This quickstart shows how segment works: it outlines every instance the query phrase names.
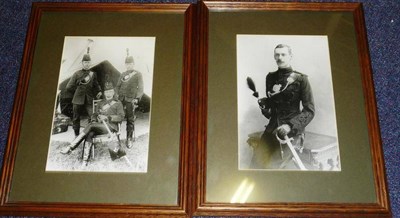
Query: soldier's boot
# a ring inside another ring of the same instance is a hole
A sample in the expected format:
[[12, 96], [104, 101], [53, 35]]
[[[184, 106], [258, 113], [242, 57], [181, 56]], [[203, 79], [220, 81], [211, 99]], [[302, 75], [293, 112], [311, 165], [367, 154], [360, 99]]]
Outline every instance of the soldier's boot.
[[133, 146], [133, 139], [132, 138], [128, 138], [127, 141], [127, 145], [126, 145], [128, 149], [132, 148]]
[[133, 141], [134, 143], [133, 136], [133, 131], [129, 131], [127, 134], [126, 147], [129, 149], [133, 147]]
[[87, 166], [88, 164], [90, 153], [90, 151], [92, 147], [92, 143], [88, 142], [85, 142], [84, 145], [83, 155], [82, 166], [83, 167]]
[[85, 133], [82, 133], [77, 136], [76, 137], [69, 145], [61, 149], [60, 153], [65, 154], [70, 154], [72, 151], [73, 150], [77, 147], [84, 138], [85, 137]]
[[79, 129], [74, 129], [75, 137], [76, 138], [80, 135], [79, 132], [80, 134], [80, 129], [78, 128]]

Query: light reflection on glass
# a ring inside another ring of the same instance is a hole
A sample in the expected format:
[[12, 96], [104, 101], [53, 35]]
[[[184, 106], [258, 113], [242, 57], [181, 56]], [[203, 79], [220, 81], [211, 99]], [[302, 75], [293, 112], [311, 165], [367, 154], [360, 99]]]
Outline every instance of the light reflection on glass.
[[249, 182], [247, 178], [245, 178], [241, 183], [235, 193], [232, 197], [230, 203], [245, 203], [252, 192], [255, 186], [253, 182]]

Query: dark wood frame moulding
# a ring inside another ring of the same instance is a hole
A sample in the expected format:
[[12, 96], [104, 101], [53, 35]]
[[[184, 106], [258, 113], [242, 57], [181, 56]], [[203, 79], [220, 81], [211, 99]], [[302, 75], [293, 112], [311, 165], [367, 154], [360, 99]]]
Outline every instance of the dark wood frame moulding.
[[[311, 3], [245, 2], [210, 1], [203, 1], [199, 3], [197, 11], [199, 44], [197, 54], [199, 63], [196, 68], [198, 81], [195, 95], [199, 104], [196, 110], [196, 126], [191, 130], [196, 131], [197, 162], [196, 167], [195, 196], [192, 206], [196, 216], [280, 216], [285, 217], [289, 216], [336, 217], [351, 216], [364, 217], [391, 217], [391, 215], [382, 148], [375, 95], [369, 54], [363, 12], [361, 3]], [[289, 203], [285, 202], [275, 203], [250, 203], [242, 204], [220, 203], [206, 202], [207, 140], [207, 105], [208, 99], [207, 95], [208, 69], [208, 39], [209, 15], [210, 11], [215, 12], [272, 11], [323, 11], [332, 12], [337, 11], [352, 12], [357, 35], [358, 57], [360, 65], [365, 104], [371, 150], [371, 157], [373, 162], [374, 180], [377, 204], [349, 203]]]
[[[104, 3], [33, 3], [31, 14], [25, 45], [24, 52], [12, 115], [5, 153], [4, 154], [0, 185], [0, 214], [9, 215], [50, 216], [104, 216], [109, 217], [133, 215], [146, 216], [151, 216], [186, 217], [187, 205], [189, 165], [187, 163], [189, 159], [189, 133], [190, 90], [190, 81], [192, 81], [192, 51], [193, 37], [192, 37], [194, 5], [188, 4], [150, 4]], [[138, 205], [83, 203], [51, 203], [29, 202], [11, 202], [7, 199], [11, 189], [14, 166], [16, 157], [17, 149], [29, 82], [31, 74], [35, 48], [40, 21], [44, 12], [114, 12], [167, 13], [180, 13], [184, 14], [184, 29], [183, 56], [181, 108], [181, 118], [180, 139], [178, 193], [177, 205], [172, 206], [166, 205], [152, 205], [136, 204]]]
[[[207, 216], [299, 216], [332, 217], [354, 216], [367, 217], [391, 217], [386, 180], [383, 155], [371, 69], [366, 33], [361, 3], [299, 3], [253, 2], [201, 1], [196, 4], [147, 4], [109, 3], [33, 3], [31, 15], [17, 89], [3, 162], [0, 186], [0, 214], [9, 215], [56, 216], [162, 216], [174, 217]], [[356, 29], [359, 58], [370, 141], [377, 204], [363, 204], [353, 203], [349, 204], [323, 203], [250, 203], [242, 204], [214, 203], [206, 202], [207, 136], [207, 107], [208, 53], [208, 16], [210, 11], [220, 12], [251, 11], [273, 11], [271, 10], [294, 11], [343, 11], [352, 12]], [[9, 202], [8, 196], [11, 189], [12, 177], [29, 82], [31, 73], [35, 46], [37, 38], [38, 28], [43, 12], [58, 12], [74, 12], [78, 11], [89, 12], [99, 11], [112, 12], [141, 12], [156, 13], [177, 12], [185, 14], [185, 23], [182, 79], [182, 90], [179, 181], [178, 193], [178, 202], [177, 206], [155, 205], [139, 205], [63, 203]]]

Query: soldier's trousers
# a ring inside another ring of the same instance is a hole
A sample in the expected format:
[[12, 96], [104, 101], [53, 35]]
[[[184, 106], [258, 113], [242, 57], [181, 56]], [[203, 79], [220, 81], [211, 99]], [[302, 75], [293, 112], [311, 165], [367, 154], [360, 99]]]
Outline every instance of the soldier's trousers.
[[[99, 123], [95, 122], [90, 124], [84, 128], [83, 133], [84, 135], [85, 133], [85, 137], [84, 137], [78, 142], [76, 142], [74, 147], [70, 149], [74, 150], [83, 140], [87, 140], [85, 141], [88, 142], [92, 143], [93, 141], [93, 137], [97, 135], [101, 135], [106, 134], [109, 132], [103, 123]], [[117, 131], [115, 130], [110, 127], [109, 127], [112, 132], [113, 132]]]
[[[286, 143], [281, 146], [275, 135], [275, 134], [265, 131], [262, 136], [257, 146], [253, 150], [253, 155], [250, 166], [251, 169], [279, 169], [280, 165], [282, 164], [284, 160], [281, 155], [281, 148], [286, 151], [285, 156], [290, 155], [285, 148], [287, 147]], [[294, 136], [292, 143], [294, 145], [301, 145], [301, 135], [298, 136]]]
[[126, 130], [127, 132], [127, 138], [132, 138], [134, 129], [134, 113], [133, 104], [134, 103], [123, 100], [122, 102], [124, 109], [125, 115], [127, 122], [126, 126], [127, 126]]
[[92, 115], [93, 111], [93, 107], [92, 104], [86, 103], [83, 105], [81, 105], [73, 104], [73, 117], [72, 121], [73, 123], [73, 127], [75, 135], [79, 135], [80, 127], [80, 118], [83, 113], [84, 108], [85, 109], [89, 117], [89, 121]]

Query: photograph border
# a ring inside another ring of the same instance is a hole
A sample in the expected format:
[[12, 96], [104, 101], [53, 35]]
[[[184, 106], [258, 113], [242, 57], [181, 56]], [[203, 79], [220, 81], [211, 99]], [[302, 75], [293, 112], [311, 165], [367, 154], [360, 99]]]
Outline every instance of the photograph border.
[[[71, 121], [60, 115], [66, 115], [71, 119], [71, 115], [67, 109], [63, 108], [60, 98], [63, 98], [61, 93], [66, 91], [66, 87], [62, 87], [72, 76], [75, 73], [82, 69], [81, 62], [74, 62], [65, 70], [65, 64], [72, 55], [67, 52], [75, 49], [75, 45], [83, 41], [88, 43], [83, 51], [91, 51], [92, 57], [97, 54], [97, 61], [91, 60], [90, 70], [102, 64], [109, 64], [120, 72], [124, 72], [127, 70], [121, 66], [122, 61], [117, 61], [111, 56], [119, 54], [121, 60], [129, 55], [136, 61], [134, 70], [141, 74], [143, 84], [143, 96], [149, 99], [148, 105], [149, 111], [145, 112], [139, 110], [142, 114], [148, 113], [147, 119], [142, 116], [137, 116], [135, 120], [135, 126], [141, 129], [148, 129], [144, 133], [150, 134], [151, 100], [151, 94], [153, 82], [153, 75], [155, 51], [156, 37], [137, 36], [125, 36], [121, 37], [115, 36], [64, 36], [64, 44], [62, 54], [62, 63], [60, 68], [57, 92], [54, 105], [54, 120], [62, 120], [61, 123], [53, 122], [50, 135], [49, 146], [46, 164], [46, 172], [95, 172], [119, 173], [123, 172], [134, 173], [147, 173], [148, 159], [149, 143], [141, 143], [136, 140], [136, 148], [145, 148], [139, 151], [139, 155], [130, 158], [122, 156], [116, 159], [123, 159], [123, 164], [108, 170], [106, 166], [102, 167], [92, 165], [103, 161], [95, 160], [95, 156], [106, 157], [107, 162], [109, 157], [105, 155], [95, 155], [95, 153], [100, 153], [100, 149], [95, 148], [88, 158], [86, 167], [77, 167], [77, 164], [84, 162], [72, 162], [81, 159], [76, 156], [71, 156], [72, 152], [65, 154], [61, 153], [57, 147], [58, 143], [67, 143], [73, 141], [72, 129], [65, 128], [65, 122]], [[127, 130], [123, 124], [124, 120], [118, 123], [119, 128], [116, 133], [120, 138], [112, 138], [105, 139], [103, 134], [96, 134], [94, 138], [99, 137], [101, 138], [93, 144], [106, 144], [115, 143], [118, 139], [120, 144], [124, 144], [127, 137]], [[104, 87], [108, 81], [116, 87], [118, 82], [117, 77], [111, 77], [111, 79], [105, 76]], [[127, 44], [129, 48], [126, 48], [126, 54], [115, 52], [115, 47], [120, 47], [119, 51], [125, 51], [121, 48], [122, 44]], [[95, 104], [107, 98], [103, 96], [98, 99], [94, 99], [92, 103], [92, 111], [95, 111]], [[134, 45], [138, 46], [153, 47], [147, 50], [137, 49], [132, 49]], [[101, 75], [106, 73], [101, 70], [97, 70], [96, 75], [98, 81]], [[140, 51], [141, 56], [134, 54], [129, 54], [129, 50]], [[93, 48], [102, 50], [104, 52], [97, 52], [93, 53]], [[128, 150], [124, 149], [125, 155], [129, 154], [132, 145]], [[110, 59], [106, 59], [102, 57], [105, 52]], [[140, 134], [135, 133], [135, 139], [141, 137]], [[84, 122], [82, 126], [83, 129], [89, 125]], [[145, 71], [144, 64], [149, 70], [149, 65], [151, 70]], [[135, 106], [135, 112], [138, 111], [139, 105]], [[60, 129], [56, 132], [53, 132], [56, 127]], [[147, 128], [143, 128], [140, 124], [147, 126]], [[144, 137], [147, 142], [149, 137]], [[57, 159], [64, 157], [68, 159]], [[147, 56], [142, 54], [147, 52]], [[86, 143], [86, 138], [82, 142]], [[61, 162], [67, 163], [65, 166]], [[92, 45], [96, 42], [96, 46]], [[142, 72], [146, 72], [143, 76]]]
[[[149, 215], [166, 215], [180, 217], [185, 217], [187, 209], [188, 181], [189, 166], [187, 164], [189, 156], [188, 153], [189, 149], [189, 113], [191, 98], [189, 94], [192, 68], [191, 62], [193, 37], [192, 32], [194, 6], [190, 4], [152, 4], [104, 3], [33, 3], [26, 39], [23, 57], [10, 125], [8, 137], [5, 151], [1, 177], [0, 202], [0, 214], [14, 215], [55, 216], [87, 216], [91, 215], [102, 216], [125, 216], [126, 214]], [[19, 140], [21, 132], [22, 119], [24, 114], [28, 92], [29, 83], [32, 71], [33, 60], [35, 55], [35, 49], [42, 15], [46, 12], [58, 13], [79, 12], [104, 12], [127, 13], [181, 13], [183, 17], [184, 30], [182, 43], [183, 47], [181, 99], [180, 125], [179, 160], [177, 196], [177, 205], [170, 205], [122, 204], [119, 202], [111, 203], [64, 203], [50, 202], [46, 203], [42, 202], [13, 202], [9, 200], [13, 177], [13, 173], [16, 161]]]
[[[294, 147], [300, 151], [298, 155], [304, 170], [317, 171], [340, 171], [340, 159], [339, 144], [337, 140], [337, 132], [336, 113], [334, 105], [333, 85], [330, 58], [328, 35], [283, 35], [261, 34], [236, 34], [237, 50], [237, 87], [238, 153], [238, 170], [270, 170], [297, 171], [302, 170], [297, 163], [291, 162], [271, 167], [259, 168], [252, 163], [251, 153], [255, 154], [258, 147], [257, 140], [265, 126], [267, 120], [272, 121], [272, 117], [268, 118], [260, 112], [260, 100], [267, 96], [264, 85], [268, 76], [273, 74], [279, 69], [274, 60], [274, 50], [276, 46], [289, 46], [291, 53], [290, 65], [292, 70], [307, 78], [311, 87], [310, 91], [313, 98], [312, 104], [316, 111], [311, 120], [307, 125], [302, 136], [304, 142], [296, 144], [292, 142], [292, 146], [302, 146], [304, 150], [299, 147]], [[277, 155], [278, 159], [271, 160], [270, 164], [277, 163], [286, 155], [290, 156], [291, 150], [281, 146], [281, 155]], [[326, 140], [322, 145], [313, 147], [311, 141], [316, 138]], [[328, 148], [329, 157], [319, 159], [317, 153]], [[253, 82], [255, 91], [250, 89], [249, 81]], [[313, 153], [316, 157], [310, 157]]]
[[[199, 21], [198, 28], [200, 43], [197, 54], [199, 63], [197, 88], [195, 95], [198, 99], [199, 107], [196, 111], [197, 124], [196, 129], [197, 165], [199, 165], [196, 172], [195, 189], [194, 212], [196, 216], [219, 215], [228, 216], [258, 216], [262, 215], [275, 216], [313, 216], [320, 217], [349, 215], [353, 216], [366, 217], [372, 216], [387, 217], [391, 216], [387, 184], [386, 180], [382, 146], [380, 135], [376, 101], [374, 93], [372, 74], [362, 7], [362, 3], [281, 3], [251, 2], [229, 2], [205, 1], [199, 3], [199, 10], [198, 17]], [[373, 171], [373, 182], [376, 194], [376, 203], [331, 203], [323, 202], [309, 203], [305, 202], [293, 203], [288, 202], [266, 203], [253, 203], [237, 204], [218, 202], [207, 202], [206, 198], [207, 170], [207, 134], [208, 94], [209, 42], [209, 13], [234, 12], [259, 12], [261, 11], [300, 11], [351, 12], [353, 16], [358, 50], [358, 54], [365, 106], [365, 115], [367, 121]]]

